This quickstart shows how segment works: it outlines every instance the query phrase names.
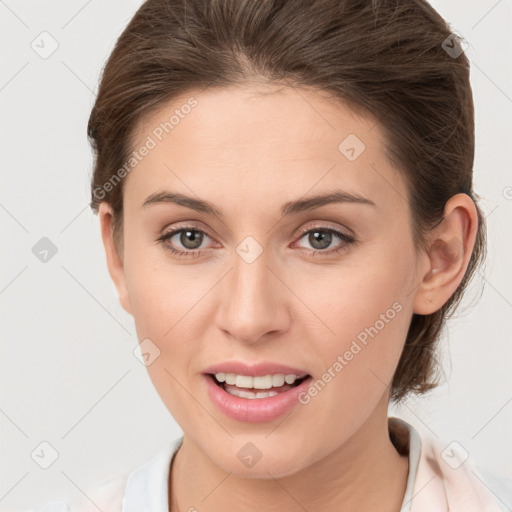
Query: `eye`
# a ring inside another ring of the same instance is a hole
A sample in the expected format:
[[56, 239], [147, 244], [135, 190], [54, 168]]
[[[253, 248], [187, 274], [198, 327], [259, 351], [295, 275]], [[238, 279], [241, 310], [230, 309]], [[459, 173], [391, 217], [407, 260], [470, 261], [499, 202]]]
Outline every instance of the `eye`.
[[[164, 234], [157, 239], [164, 247], [166, 249], [180, 257], [192, 255], [193, 258], [201, 255], [204, 249], [199, 249], [205, 237], [210, 238], [205, 232], [189, 225]], [[180, 245], [185, 249], [175, 248]]]
[[[208, 248], [200, 248], [206, 238], [211, 238], [206, 232], [193, 226], [185, 226], [176, 228], [169, 232], [164, 234], [157, 239], [166, 249], [178, 257], [200, 257]], [[347, 250], [349, 246], [355, 244], [355, 238], [341, 231], [325, 226], [320, 226], [303, 231], [300, 240], [307, 237], [307, 242], [311, 245], [313, 249], [308, 251], [311, 255], [322, 254], [328, 255]], [[340, 243], [332, 249], [328, 249], [337, 239]]]
[[[338, 230], [328, 227], [321, 226], [310, 229], [303, 233], [300, 239], [306, 238], [308, 243], [312, 246], [313, 250], [308, 251], [313, 255], [321, 253], [330, 254], [339, 252], [347, 249], [351, 245], [355, 243], [354, 237]], [[336, 239], [340, 241], [339, 245], [330, 250], [326, 250]]]

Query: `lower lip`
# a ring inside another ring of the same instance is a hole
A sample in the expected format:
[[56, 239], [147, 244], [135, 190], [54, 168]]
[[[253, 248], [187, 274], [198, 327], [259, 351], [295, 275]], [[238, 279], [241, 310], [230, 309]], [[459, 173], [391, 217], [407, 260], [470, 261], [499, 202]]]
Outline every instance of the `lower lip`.
[[298, 396], [310, 386], [311, 377], [307, 378], [298, 385], [286, 391], [280, 393], [272, 397], [255, 399], [250, 399], [234, 396], [229, 393], [214, 382], [214, 378], [210, 375], [204, 375], [209, 395], [212, 400], [224, 414], [233, 419], [240, 421], [257, 423], [260, 422], [269, 422], [277, 419], [290, 411], [299, 403]]

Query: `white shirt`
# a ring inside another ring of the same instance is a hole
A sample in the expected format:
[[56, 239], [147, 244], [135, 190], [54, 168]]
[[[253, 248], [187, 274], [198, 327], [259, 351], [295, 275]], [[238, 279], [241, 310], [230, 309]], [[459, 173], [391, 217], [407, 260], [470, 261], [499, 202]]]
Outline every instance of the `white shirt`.
[[[390, 438], [400, 453], [409, 453], [409, 470], [405, 493], [400, 512], [499, 512], [512, 509], [512, 484], [510, 480], [494, 481], [494, 489], [466, 462], [453, 450], [448, 450], [432, 439], [426, 438], [422, 440], [416, 429], [401, 419], [389, 418]], [[173, 458], [184, 438], [180, 437], [164, 444], [156, 454], [143, 465], [124, 475], [110, 480], [94, 491], [87, 493], [87, 498], [79, 497], [73, 502], [54, 501], [27, 512], [97, 512], [98, 508], [103, 512], [169, 512], [168, 497], [169, 472]]]

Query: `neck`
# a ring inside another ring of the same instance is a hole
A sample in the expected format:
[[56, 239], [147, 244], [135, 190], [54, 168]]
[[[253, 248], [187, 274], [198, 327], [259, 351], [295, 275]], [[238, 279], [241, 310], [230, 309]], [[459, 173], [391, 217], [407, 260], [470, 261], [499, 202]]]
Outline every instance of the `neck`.
[[382, 512], [396, 512], [400, 510], [405, 491], [408, 472], [408, 457], [399, 455], [389, 438], [386, 407], [379, 415], [376, 411], [358, 431], [342, 445], [321, 460], [291, 475], [280, 478], [257, 479], [242, 477], [224, 471], [207, 458], [195, 444], [184, 435], [183, 443], [174, 459], [170, 474], [169, 496], [170, 512], [185, 512], [197, 510], [204, 512], [218, 512], [236, 508], [237, 512], [260, 510], [270, 511], [298, 511], [311, 510], [355, 512], [362, 512], [378, 510]]

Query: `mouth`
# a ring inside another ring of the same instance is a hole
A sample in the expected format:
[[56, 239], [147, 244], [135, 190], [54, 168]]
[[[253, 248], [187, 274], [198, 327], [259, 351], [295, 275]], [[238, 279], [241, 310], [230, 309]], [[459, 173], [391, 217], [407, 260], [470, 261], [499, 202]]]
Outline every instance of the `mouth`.
[[[306, 391], [311, 384], [312, 379], [311, 375], [304, 373], [274, 373], [267, 373], [261, 370], [256, 371], [253, 367], [252, 375], [219, 372], [218, 369], [203, 374], [206, 394], [221, 413], [236, 421], [254, 423], [271, 422], [289, 413], [301, 403], [300, 398]], [[289, 368], [284, 371], [292, 370]]]
[[279, 395], [299, 386], [302, 382], [312, 377], [308, 374], [303, 375], [289, 374], [271, 374], [260, 376], [239, 375], [231, 373], [217, 372], [219, 373], [211, 373], [206, 375], [213, 381], [213, 383], [227, 393], [233, 396], [253, 400], [271, 398]]

